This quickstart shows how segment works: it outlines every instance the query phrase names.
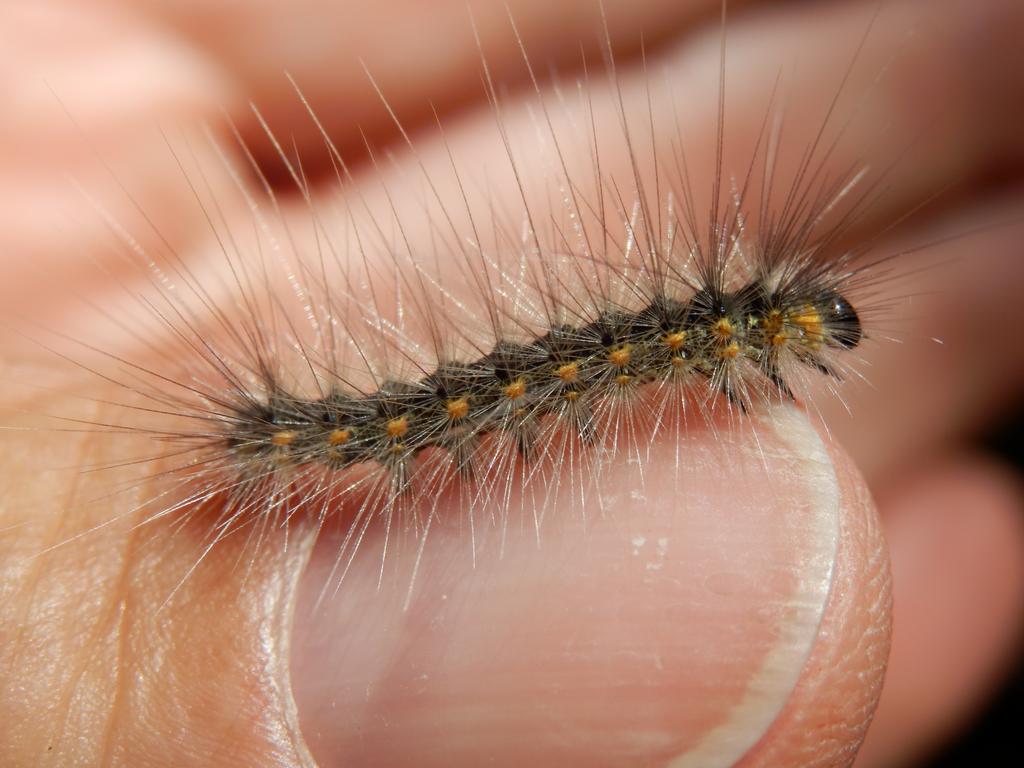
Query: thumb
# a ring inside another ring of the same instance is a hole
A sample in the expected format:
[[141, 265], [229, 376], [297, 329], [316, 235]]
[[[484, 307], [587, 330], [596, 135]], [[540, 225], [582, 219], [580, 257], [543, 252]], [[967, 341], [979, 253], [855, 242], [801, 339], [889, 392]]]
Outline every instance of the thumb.
[[[555, 489], [545, 501], [512, 495], [509, 520], [477, 519], [471, 533], [463, 510], [441, 509], [422, 555], [392, 549], [381, 571], [383, 539], [369, 533], [335, 597], [316, 603], [334, 565], [345, 530], [323, 537], [313, 556], [296, 619], [292, 650], [292, 678], [303, 734], [321, 765], [611, 766], [844, 765], [852, 761], [875, 708], [888, 653], [890, 612], [888, 561], [872, 502], [858, 473], [797, 409], [786, 406], [757, 419], [754, 425], [694, 424], [677, 440], [660, 440], [642, 461], [616, 460], [601, 468], [594, 492], [580, 493], [584, 483], [566, 467], [544, 484]], [[530, 513], [539, 506], [549, 512], [536, 528]]]
[[[382, 525], [371, 526], [339, 590], [334, 568], [344, 527], [321, 536], [301, 581], [313, 529], [261, 527], [256, 558], [246, 536], [226, 538], [214, 556], [198, 558], [196, 541], [170, 517], [138, 528], [136, 514], [110, 520], [110, 473], [71, 473], [70, 484], [23, 481], [37, 472], [41, 455], [61, 466], [102, 465], [124, 455], [121, 443], [103, 448], [91, 433], [9, 432], [0, 478], [9, 491], [0, 514], [0, 551], [7, 597], [0, 608], [0, 670], [17, 696], [3, 698], [5, 764], [30, 766], [41, 759], [103, 762], [116, 753], [134, 765], [306, 765], [304, 740], [321, 765], [752, 766], [845, 765], [852, 760], [876, 704], [889, 642], [889, 573], [875, 513], [860, 476], [796, 409], [786, 407], [741, 427], [697, 421], [678, 436], [661, 435], [641, 462], [622, 455], [602, 468], [582, 510], [572, 461], [537, 486], [554, 489], [551, 498], [511, 495], [500, 504], [519, 513], [467, 521], [465, 500], [444, 497], [420, 559], [417, 535], [393, 535], [382, 580]], [[549, 510], [536, 526], [529, 512]], [[329, 598], [316, 603], [326, 583]]]

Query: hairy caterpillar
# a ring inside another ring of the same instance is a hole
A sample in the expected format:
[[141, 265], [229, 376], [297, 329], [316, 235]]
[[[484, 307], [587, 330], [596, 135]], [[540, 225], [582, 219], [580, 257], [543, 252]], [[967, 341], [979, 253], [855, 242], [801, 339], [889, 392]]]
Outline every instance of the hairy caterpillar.
[[[223, 200], [202, 198], [202, 169], [186, 171], [220, 247], [231, 299], [246, 318], [219, 304], [207, 282], [171, 252], [164, 266], [111, 220], [127, 259], [143, 265], [156, 291], [140, 301], [174, 344], [186, 374], [171, 375], [121, 360], [124, 388], [143, 398], [127, 412], [173, 418], [177, 423], [152, 435], [173, 444], [173, 468], [164, 471], [175, 487], [192, 489], [173, 508], [187, 511], [199, 501], [227, 494], [218, 529], [221, 536], [273, 509], [314, 501], [322, 516], [345, 497], [363, 498], [360, 526], [406, 502], [411, 508], [455, 482], [478, 482], [476, 502], [489, 503], [495, 476], [537, 463], [585, 462], [632, 436], [682, 429], [680, 409], [688, 402], [698, 414], [721, 407], [737, 418], [752, 407], [793, 398], [792, 386], [812, 371], [840, 380], [843, 353], [861, 343], [859, 312], [847, 298], [871, 278], [856, 262], [866, 246], [833, 250], [873, 198], [866, 193], [840, 211], [864, 175], [861, 167], [830, 175], [812, 147], [798, 166], [792, 188], [778, 212], [769, 210], [780, 123], [766, 100], [764, 125], [743, 177], [718, 175], [705, 222], [690, 184], [682, 137], [644, 152], [638, 138], [653, 130], [654, 112], [632, 126], [620, 94], [618, 140], [630, 145], [633, 168], [621, 179], [601, 170], [593, 104], [575, 104], [594, 133], [570, 137], [544, 136], [552, 107], [541, 102], [531, 130], [548, 146], [540, 186], [525, 180], [527, 161], [514, 155], [493, 82], [488, 90], [522, 199], [518, 211], [482, 217], [466, 190], [478, 183], [453, 163], [447, 175], [464, 193], [461, 212], [441, 203], [436, 187], [443, 172], [428, 172], [422, 193], [436, 241], [427, 250], [404, 234], [416, 212], [398, 211], [385, 185], [377, 208], [359, 200], [330, 215], [321, 210], [297, 160], [279, 155], [309, 207], [308, 233], [274, 232], [275, 192], [261, 204], [244, 191], [257, 230], [251, 242], [216, 222]], [[568, 144], [574, 141], [589, 148], [598, 190], [589, 196], [567, 167]], [[343, 189], [352, 175], [326, 136]], [[647, 424], [635, 414], [657, 401]], [[291, 296], [272, 286], [289, 283]], [[535, 198], [554, 210], [538, 211]], [[760, 217], [753, 234], [747, 221]]]
[[[111, 465], [136, 461], [118, 446], [140, 432], [164, 443], [140, 450], [140, 470], [155, 478], [141, 498], [116, 511], [133, 520], [174, 522], [203, 541], [196, 558], [220, 557], [219, 543], [241, 536], [263, 545], [272, 530], [340, 520], [343, 530], [332, 586], [339, 585], [355, 555], [377, 529], [383, 532], [382, 552], [393, 552], [392, 533], [409, 533], [420, 550], [443, 507], [475, 536], [480, 526], [508, 526], [519, 504], [538, 535], [561, 516], [615, 514], [590, 487], [611, 464], [630, 463], [646, 471], [645, 450], [655, 439], [677, 443], [682, 467], [695, 458], [684, 436], [703, 427], [758, 429], [765, 412], [805, 389], [804, 376], [834, 378], [856, 357], [862, 316], [871, 335], [872, 284], [881, 271], [858, 263], [868, 243], [847, 244], [877, 193], [860, 167], [828, 172], [831, 138], [799, 148], [792, 179], [776, 172], [786, 130], [769, 93], [759, 93], [762, 121], [749, 156], [706, 158], [687, 155], [685, 131], [653, 134], [676, 123], [685, 105], [660, 95], [654, 71], [647, 97], [626, 104], [617, 94], [614, 71], [606, 102], [594, 104], [589, 90], [601, 77], [587, 74], [585, 95], [556, 90], [536, 98], [526, 120], [510, 117], [494, 84], [487, 85], [500, 150], [490, 166], [469, 166], [442, 150], [396, 170], [377, 154], [376, 170], [353, 171], [329, 148], [344, 194], [336, 199], [307, 179], [302, 157], [280, 150], [300, 200], [260, 183], [260, 170], [240, 168], [233, 149], [217, 147], [238, 188], [230, 194], [207, 184], [207, 165], [192, 161], [193, 145], [172, 149], [216, 242], [213, 257], [197, 263], [179, 257], [174, 247], [108, 216], [118, 253], [150, 284], [132, 288], [136, 307], [103, 306], [115, 325], [141, 340], [161, 338], [155, 366], [103, 347], [63, 353], [120, 385], [128, 400], [117, 419], [98, 425], [118, 448]], [[716, 165], [714, 187], [689, 184], [691, 165]], [[611, 168], [609, 146], [627, 148], [631, 167]], [[512, 200], [492, 194], [511, 177]]]

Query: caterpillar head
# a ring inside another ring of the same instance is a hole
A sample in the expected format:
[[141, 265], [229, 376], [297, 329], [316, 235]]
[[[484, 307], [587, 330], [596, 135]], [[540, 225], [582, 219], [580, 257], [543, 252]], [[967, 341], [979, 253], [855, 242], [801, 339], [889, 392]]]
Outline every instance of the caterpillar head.
[[826, 331], [825, 336], [826, 342], [829, 346], [845, 349], [851, 349], [858, 346], [863, 336], [862, 327], [859, 316], [853, 306], [844, 296], [837, 292], [832, 292], [818, 304]]

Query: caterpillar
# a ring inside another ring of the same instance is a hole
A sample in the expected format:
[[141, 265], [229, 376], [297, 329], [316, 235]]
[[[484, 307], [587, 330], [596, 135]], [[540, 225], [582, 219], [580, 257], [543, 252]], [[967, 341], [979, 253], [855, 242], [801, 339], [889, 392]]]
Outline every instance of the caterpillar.
[[[66, 525], [41, 555], [58, 560], [68, 544], [118, 529], [133, 548], [141, 536], [152, 565], [123, 579], [157, 582], [153, 624], [218, 625], [203, 612], [268, 600], [268, 581], [234, 575], [277, 568], [290, 589], [316, 540], [309, 579], [316, 582], [316, 615], [339, 618], [347, 637], [374, 637], [386, 665], [389, 644], [408, 643], [397, 664], [418, 687], [432, 669], [415, 654], [435, 647], [468, 588], [450, 557], [508, 559], [512, 593], [543, 591], [602, 565], [630, 586], [671, 574], [718, 530], [708, 517], [751, 519], [754, 541], [739, 563], [705, 563], [715, 607], [739, 592], [761, 593], [778, 615], [737, 614], [735, 633], [764, 639], [766, 664], [796, 675], [814, 638], [831, 582], [827, 561], [803, 555], [837, 535], [820, 496], [773, 520], [758, 513], [804, 481], [798, 472], [829, 462], [816, 454], [795, 469], [786, 463], [812, 417], [825, 398], [843, 404], [846, 382], [863, 386], [864, 346], [885, 338], [905, 252], [879, 247], [889, 229], [875, 218], [894, 167], [871, 153], [846, 81], [862, 56], [854, 43], [814, 119], [787, 115], [784, 71], [767, 87], [739, 89], [748, 121], [732, 124], [724, 27], [712, 29], [719, 67], [679, 89], [661, 81], [654, 56], [622, 70], [605, 29], [602, 68], [585, 55], [572, 76], [542, 82], [514, 21], [507, 25], [522, 60], [524, 91], [506, 91], [479, 40], [483, 114], [468, 118], [489, 131], [484, 151], [466, 151], [466, 125], [447, 116], [415, 134], [369, 68], [367, 77], [397, 138], [383, 148], [367, 140], [361, 167], [333, 142], [301, 77], [283, 78], [321, 145], [318, 165], [254, 106], [264, 154], [230, 120], [193, 133], [172, 128], [161, 142], [190, 204], [170, 212], [121, 207], [83, 185], [84, 195], [109, 236], [97, 270], [117, 284], [112, 294], [87, 296], [84, 320], [37, 342], [88, 382], [46, 426], [87, 435], [94, 450], [75, 474], [101, 490], [66, 503]], [[389, 705], [385, 671], [332, 639], [327, 650], [293, 655], [294, 668], [318, 678], [338, 652], [346, 675], [326, 703], [307, 693], [299, 702], [311, 748], [329, 764], [333, 739], [356, 762], [387, 763], [393, 710], [319, 727], [333, 710], [359, 712], [353, 701]], [[552, 651], [532, 633], [540, 663], [580, 637], [613, 637], [638, 612], [671, 613], [671, 607], [649, 603], [624, 595], [589, 594], [582, 600], [595, 618], [551, 631]], [[623, 558], [587, 561], [549, 534], [583, 519], [579, 548], [586, 548], [590, 520], [604, 532], [636, 505], [651, 505], [651, 526], [622, 529]], [[624, 712], [592, 748], [598, 762], [637, 759], [629, 729], [654, 732], [643, 713]], [[516, 655], [500, 655], [526, 611], [495, 616], [474, 603], [495, 668], [516, 670]], [[542, 716], [523, 731], [538, 734], [537, 759], [563, 765], [592, 747], [560, 743]], [[624, 686], [684, 679], [697, 698], [716, 681], [690, 681], [685, 663], [666, 672], [639, 664]], [[740, 477], [759, 493], [735, 509], [706, 502], [707, 485], [727, 485]], [[737, 758], [750, 746], [725, 735], [690, 760], [697, 765]], [[180, 243], [161, 225], [165, 215], [199, 219], [206, 240]], [[771, 558], [773, 539], [792, 539], [806, 562], [794, 577]], [[674, 706], [650, 753], [681, 754]], [[536, 686], [546, 707], [588, 713], [560, 690]], [[469, 740], [412, 764], [446, 764], [449, 753], [494, 760], [475, 751]], [[671, 635], [688, 659], [703, 652], [687, 628]], [[702, 88], [717, 90], [717, 112], [692, 109]], [[214, 655], [237, 640], [231, 626], [209, 643]], [[671, 599], [703, 601], [704, 593], [685, 583]], [[890, 128], [867, 109], [873, 136]], [[491, 703], [470, 697], [487, 719]], [[512, 540], [517, 526], [527, 533], [525, 546]]]
[[[525, 459], [534, 452], [541, 423], [547, 416], [565, 425], [584, 442], [595, 442], [595, 413], [613, 402], [633, 397], [634, 388], [645, 385], [686, 384], [698, 377], [742, 409], [749, 393], [740, 391], [748, 376], [739, 366], [750, 365], [784, 398], [794, 397], [780, 372], [787, 358], [835, 377], [839, 376], [827, 361], [826, 352], [857, 347], [862, 331], [857, 312], [839, 291], [850, 274], [835, 274], [834, 264], [825, 268], [810, 255], [774, 269], [770, 262], [756, 265], [757, 280], [730, 290], [725, 276], [726, 265], [720, 251], [700, 266], [696, 280], [675, 274], [660, 281], [638, 311], [611, 302], [587, 323], [553, 325], [545, 334], [523, 343], [499, 336], [492, 350], [476, 360], [441, 359], [434, 370], [418, 380], [381, 381], [378, 390], [359, 394], [327, 380], [323, 397], [308, 400], [279, 389], [271, 378], [263, 398], [241, 397], [212, 445], [239, 457], [239, 464], [256, 463], [260, 476], [282, 465], [321, 464], [335, 472], [368, 461], [385, 467], [398, 494], [405, 491], [415, 456], [428, 448], [445, 449], [459, 475], [472, 478], [476, 441], [489, 436], [510, 441]], [[654, 264], [641, 268], [653, 274], [666, 271], [666, 266]], [[783, 250], [807, 248], [802, 244], [783, 242]], [[675, 298], [690, 291], [689, 299]]]
[[[452, 488], [459, 489], [471, 527], [482, 513], [507, 525], [513, 484], [542, 486], [526, 505], [537, 527], [559, 467], [568, 463], [575, 483], [616, 455], [637, 454], [662, 431], [681, 436], [691, 418], [745, 420], [748, 412], [795, 399], [815, 373], [838, 383], [851, 368], [843, 359], [861, 343], [868, 291], [881, 270], [862, 258], [874, 243], [841, 243], [879, 198], [859, 165], [833, 174], [825, 165], [843, 130], [826, 142], [830, 114], [800, 159], [781, 206], [774, 204], [783, 120], [767, 94], [759, 135], [739, 174], [726, 175], [720, 137], [712, 189], [695, 194], [681, 132], [659, 140], [650, 83], [645, 104], [627, 105], [613, 58], [607, 57], [609, 108], [619, 126], [604, 136], [591, 95], [574, 104], [560, 91], [544, 92], [518, 40], [537, 101], [525, 137], [539, 145], [520, 155], [485, 60], [481, 69], [504, 156], [502, 163], [520, 193], [512, 211], [499, 211], [487, 195], [467, 191], [480, 183], [446, 151], [447, 169], [429, 169], [420, 157], [420, 198], [414, 206], [397, 204], [387, 170], [368, 147], [380, 193], [372, 205], [361, 192], [328, 213], [298, 158], [289, 154], [257, 110], [256, 114], [307, 212], [305, 233], [285, 221], [282, 200], [249, 152], [250, 168], [238, 168], [208, 129], [204, 139], [213, 145], [253, 222], [251, 237], [226, 225], [226, 198], [206, 188], [203, 168], [186, 169], [193, 145], [169, 146], [220, 251], [199, 274], [156, 231], [152, 251], [96, 203], [111, 232], [115, 252], [147, 283], [133, 299], [131, 336], [164, 338], [164, 369], [133, 362], [83, 341], [61, 355], [113, 382], [130, 400], [121, 404], [125, 423], [93, 425], [115, 435], [146, 434], [171, 447], [158, 474], [165, 488], [128, 511], [149, 520], [216, 515], [201, 527], [213, 543], [244, 529], [261, 531], [310, 513], [320, 527], [340, 508], [356, 508], [338, 563], [344, 573], [373, 521], [413, 531], [423, 547], [435, 512], [422, 513]], [[343, 195], [356, 179], [295, 82], [294, 86], [330, 157]], [[631, 166], [619, 175], [600, 164], [607, 140], [626, 145]], [[551, 122], [555, 108], [571, 116], [572, 136], [559, 136]], [[417, 150], [381, 92], [382, 102], [414, 155]], [[457, 208], [441, 198], [442, 182], [459, 189]], [[248, 189], [251, 178], [264, 189], [262, 201]]]

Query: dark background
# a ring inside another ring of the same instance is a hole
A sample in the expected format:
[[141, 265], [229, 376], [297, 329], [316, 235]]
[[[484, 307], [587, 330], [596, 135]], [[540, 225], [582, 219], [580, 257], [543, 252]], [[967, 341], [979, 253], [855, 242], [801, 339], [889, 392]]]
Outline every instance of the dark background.
[[[1014, 672], [1000, 687], [995, 697], [963, 735], [924, 763], [925, 768], [960, 768], [969, 766], [981, 768], [1024, 765], [1020, 735], [1024, 725], [1024, 647], [1022, 647], [1016, 661]], [[1024, 479], [1024, 405], [1005, 426], [984, 440], [983, 446], [997, 456], [1013, 465]]]

